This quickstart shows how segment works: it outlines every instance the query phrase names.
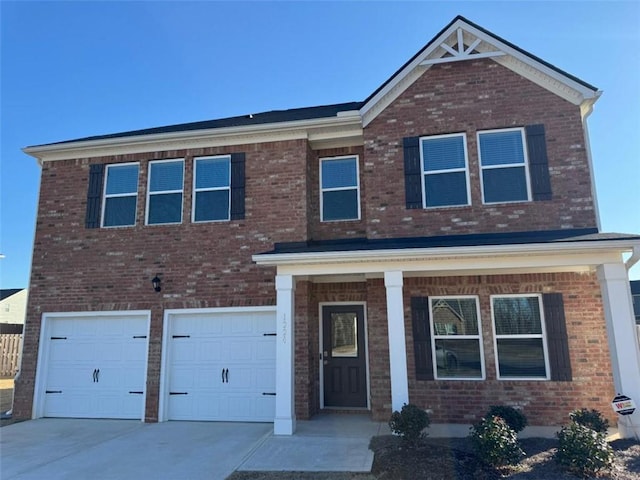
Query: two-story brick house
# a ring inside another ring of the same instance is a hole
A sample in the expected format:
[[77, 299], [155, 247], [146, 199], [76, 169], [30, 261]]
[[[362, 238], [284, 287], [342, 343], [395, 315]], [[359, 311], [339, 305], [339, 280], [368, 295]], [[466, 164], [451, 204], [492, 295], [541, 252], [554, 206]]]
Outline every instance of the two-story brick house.
[[586, 120], [600, 91], [459, 16], [364, 101], [265, 113], [86, 138], [24, 149], [42, 164], [42, 176], [22, 368], [18, 379], [14, 414], [19, 417], [43, 416], [137, 418], [149, 421], [182, 420], [274, 421], [275, 433], [292, 434], [297, 418], [307, 419], [322, 410], [363, 411], [382, 421], [408, 401], [432, 411], [433, 423], [468, 424], [478, 419], [491, 404], [520, 406], [534, 425], [560, 425], [573, 407], [596, 408], [613, 417], [608, 405], [617, 391], [640, 399], [640, 357], [635, 337], [627, 270], [640, 256], [640, 236], [599, 233]]

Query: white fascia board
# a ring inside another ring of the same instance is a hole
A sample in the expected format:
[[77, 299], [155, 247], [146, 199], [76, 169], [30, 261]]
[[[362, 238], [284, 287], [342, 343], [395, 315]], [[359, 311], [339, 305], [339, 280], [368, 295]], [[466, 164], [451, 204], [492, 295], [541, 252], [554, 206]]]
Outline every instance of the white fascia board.
[[154, 151], [222, 146], [304, 139], [313, 136], [314, 129], [331, 128], [349, 131], [338, 136], [362, 136], [361, 118], [358, 112], [351, 112], [351, 114], [324, 118], [244, 126], [219, 128], [122, 137], [29, 147], [22, 149], [26, 153], [37, 159], [39, 162], [92, 157], [139, 153]]
[[[565, 75], [539, 62], [506, 44], [503, 43], [470, 25], [462, 22], [464, 29], [486, 42], [493, 45], [500, 50], [522, 62], [538, 70], [553, 79], [580, 93], [583, 99], [597, 98], [599, 95], [598, 91], [593, 90]], [[500, 63], [501, 58], [496, 58], [496, 62]]]
[[400, 269], [405, 272], [480, 271], [495, 271], [521, 269], [527, 269], [531, 271], [548, 271], [552, 269], [556, 271], [586, 271], [593, 266], [605, 263], [617, 263], [622, 261], [622, 254], [633, 250], [633, 246], [640, 246], [640, 240], [626, 241], [602, 241], [565, 244], [561, 243], [553, 244], [496, 245], [486, 246], [424, 248], [285, 254], [268, 254], [254, 255], [253, 259], [258, 265], [277, 266], [278, 272], [299, 275], [315, 275], [373, 273], [390, 270]]

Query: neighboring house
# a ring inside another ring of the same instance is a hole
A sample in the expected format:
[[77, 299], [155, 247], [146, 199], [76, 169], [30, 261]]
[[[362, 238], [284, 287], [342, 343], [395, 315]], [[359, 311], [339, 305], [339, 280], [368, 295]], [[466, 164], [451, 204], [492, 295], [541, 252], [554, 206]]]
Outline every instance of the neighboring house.
[[2, 289], [0, 292], [0, 324], [8, 324], [23, 325], [25, 321], [27, 301], [27, 289]]
[[[42, 175], [23, 364], [16, 386], [15, 417], [103, 417], [171, 420], [273, 421], [275, 434], [293, 434], [296, 419], [307, 419], [323, 410], [366, 411], [382, 422], [408, 401], [431, 411], [434, 424], [470, 424], [493, 404], [521, 407], [532, 425], [553, 426], [565, 423], [569, 412], [576, 407], [597, 408], [613, 420], [610, 402], [617, 391], [640, 400], [640, 363], [626, 270], [640, 257], [640, 236], [600, 232], [585, 122], [601, 92], [591, 86], [459, 16], [364, 101], [264, 113], [99, 136], [24, 149], [41, 163]], [[621, 423], [623, 436], [632, 428]]]

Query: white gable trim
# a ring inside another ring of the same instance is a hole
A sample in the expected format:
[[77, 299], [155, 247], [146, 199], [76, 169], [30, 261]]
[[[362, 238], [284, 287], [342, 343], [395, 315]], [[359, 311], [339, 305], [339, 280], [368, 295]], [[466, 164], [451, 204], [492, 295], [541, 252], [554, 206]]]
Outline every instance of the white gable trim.
[[512, 47], [459, 18], [430, 43], [427, 47], [399, 72], [360, 109], [364, 128], [383, 110], [387, 107], [432, 65], [481, 58], [490, 58], [507, 68], [577, 106], [581, 106], [583, 113], [589, 110], [601, 93], [590, 88]]

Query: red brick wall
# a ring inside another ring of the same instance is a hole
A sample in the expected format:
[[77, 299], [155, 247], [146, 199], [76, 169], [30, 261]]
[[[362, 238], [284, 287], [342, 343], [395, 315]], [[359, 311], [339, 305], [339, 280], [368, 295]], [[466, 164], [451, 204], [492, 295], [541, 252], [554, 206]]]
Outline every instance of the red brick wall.
[[[492, 61], [488, 59], [434, 65], [364, 129], [366, 163], [363, 176], [366, 194], [367, 235], [372, 239], [399, 236], [426, 236], [488, 232], [544, 230], [591, 227], [596, 225], [586, 149], [579, 108]], [[476, 136], [477, 130], [524, 126], [538, 123], [545, 125], [553, 197], [551, 201], [502, 204], [482, 206]], [[406, 210], [404, 193], [403, 137], [466, 132], [471, 186], [471, 205], [464, 207]]]
[[[264, 305], [275, 305], [274, 269], [256, 266], [250, 255], [271, 250], [275, 241], [303, 241], [307, 238], [306, 155], [307, 142], [301, 140], [258, 145], [237, 146], [229, 149], [213, 148], [125, 155], [115, 157], [45, 162], [42, 169], [41, 187], [21, 374], [16, 391], [15, 414], [17, 418], [30, 417], [42, 312], [121, 310], [152, 310], [148, 376], [147, 420], [156, 420], [160, 369], [162, 318], [164, 309]], [[246, 152], [246, 219], [237, 221], [191, 224], [192, 156]], [[84, 225], [89, 172], [89, 164], [129, 162], [140, 161], [139, 191], [136, 227], [86, 229]], [[180, 225], [144, 226], [148, 160], [185, 157], [183, 221]], [[153, 292], [150, 279], [157, 274], [162, 278], [162, 293]]]
[[[615, 416], [609, 406], [614, 394], [613, 380], [599, 285], [594, 274], [554, 274], [423, 278], [406, 278], [404, 285], [405, 318], [410, 402], [433, 411], [431, 418], [434, 423], [472, 423], [478, 420], [491, 405], [519, 405], [532, 425], [557, 425], [566, 423], [570, 410], [583, 407], [598, 409], [613, 422]], [[563, 294], [573, 380], [569, 382], [539, 381], [513, 381], [497, 380], [491, 318], [490, 295], [498, 294], [537, 293], [558, 292]], [[418, 381], [415, 376], [410, 300], [414, 296], [431, 296], [436, 295], [479, 295], [486, 376], [486, 381], [460, 381], [452, 380]]]

